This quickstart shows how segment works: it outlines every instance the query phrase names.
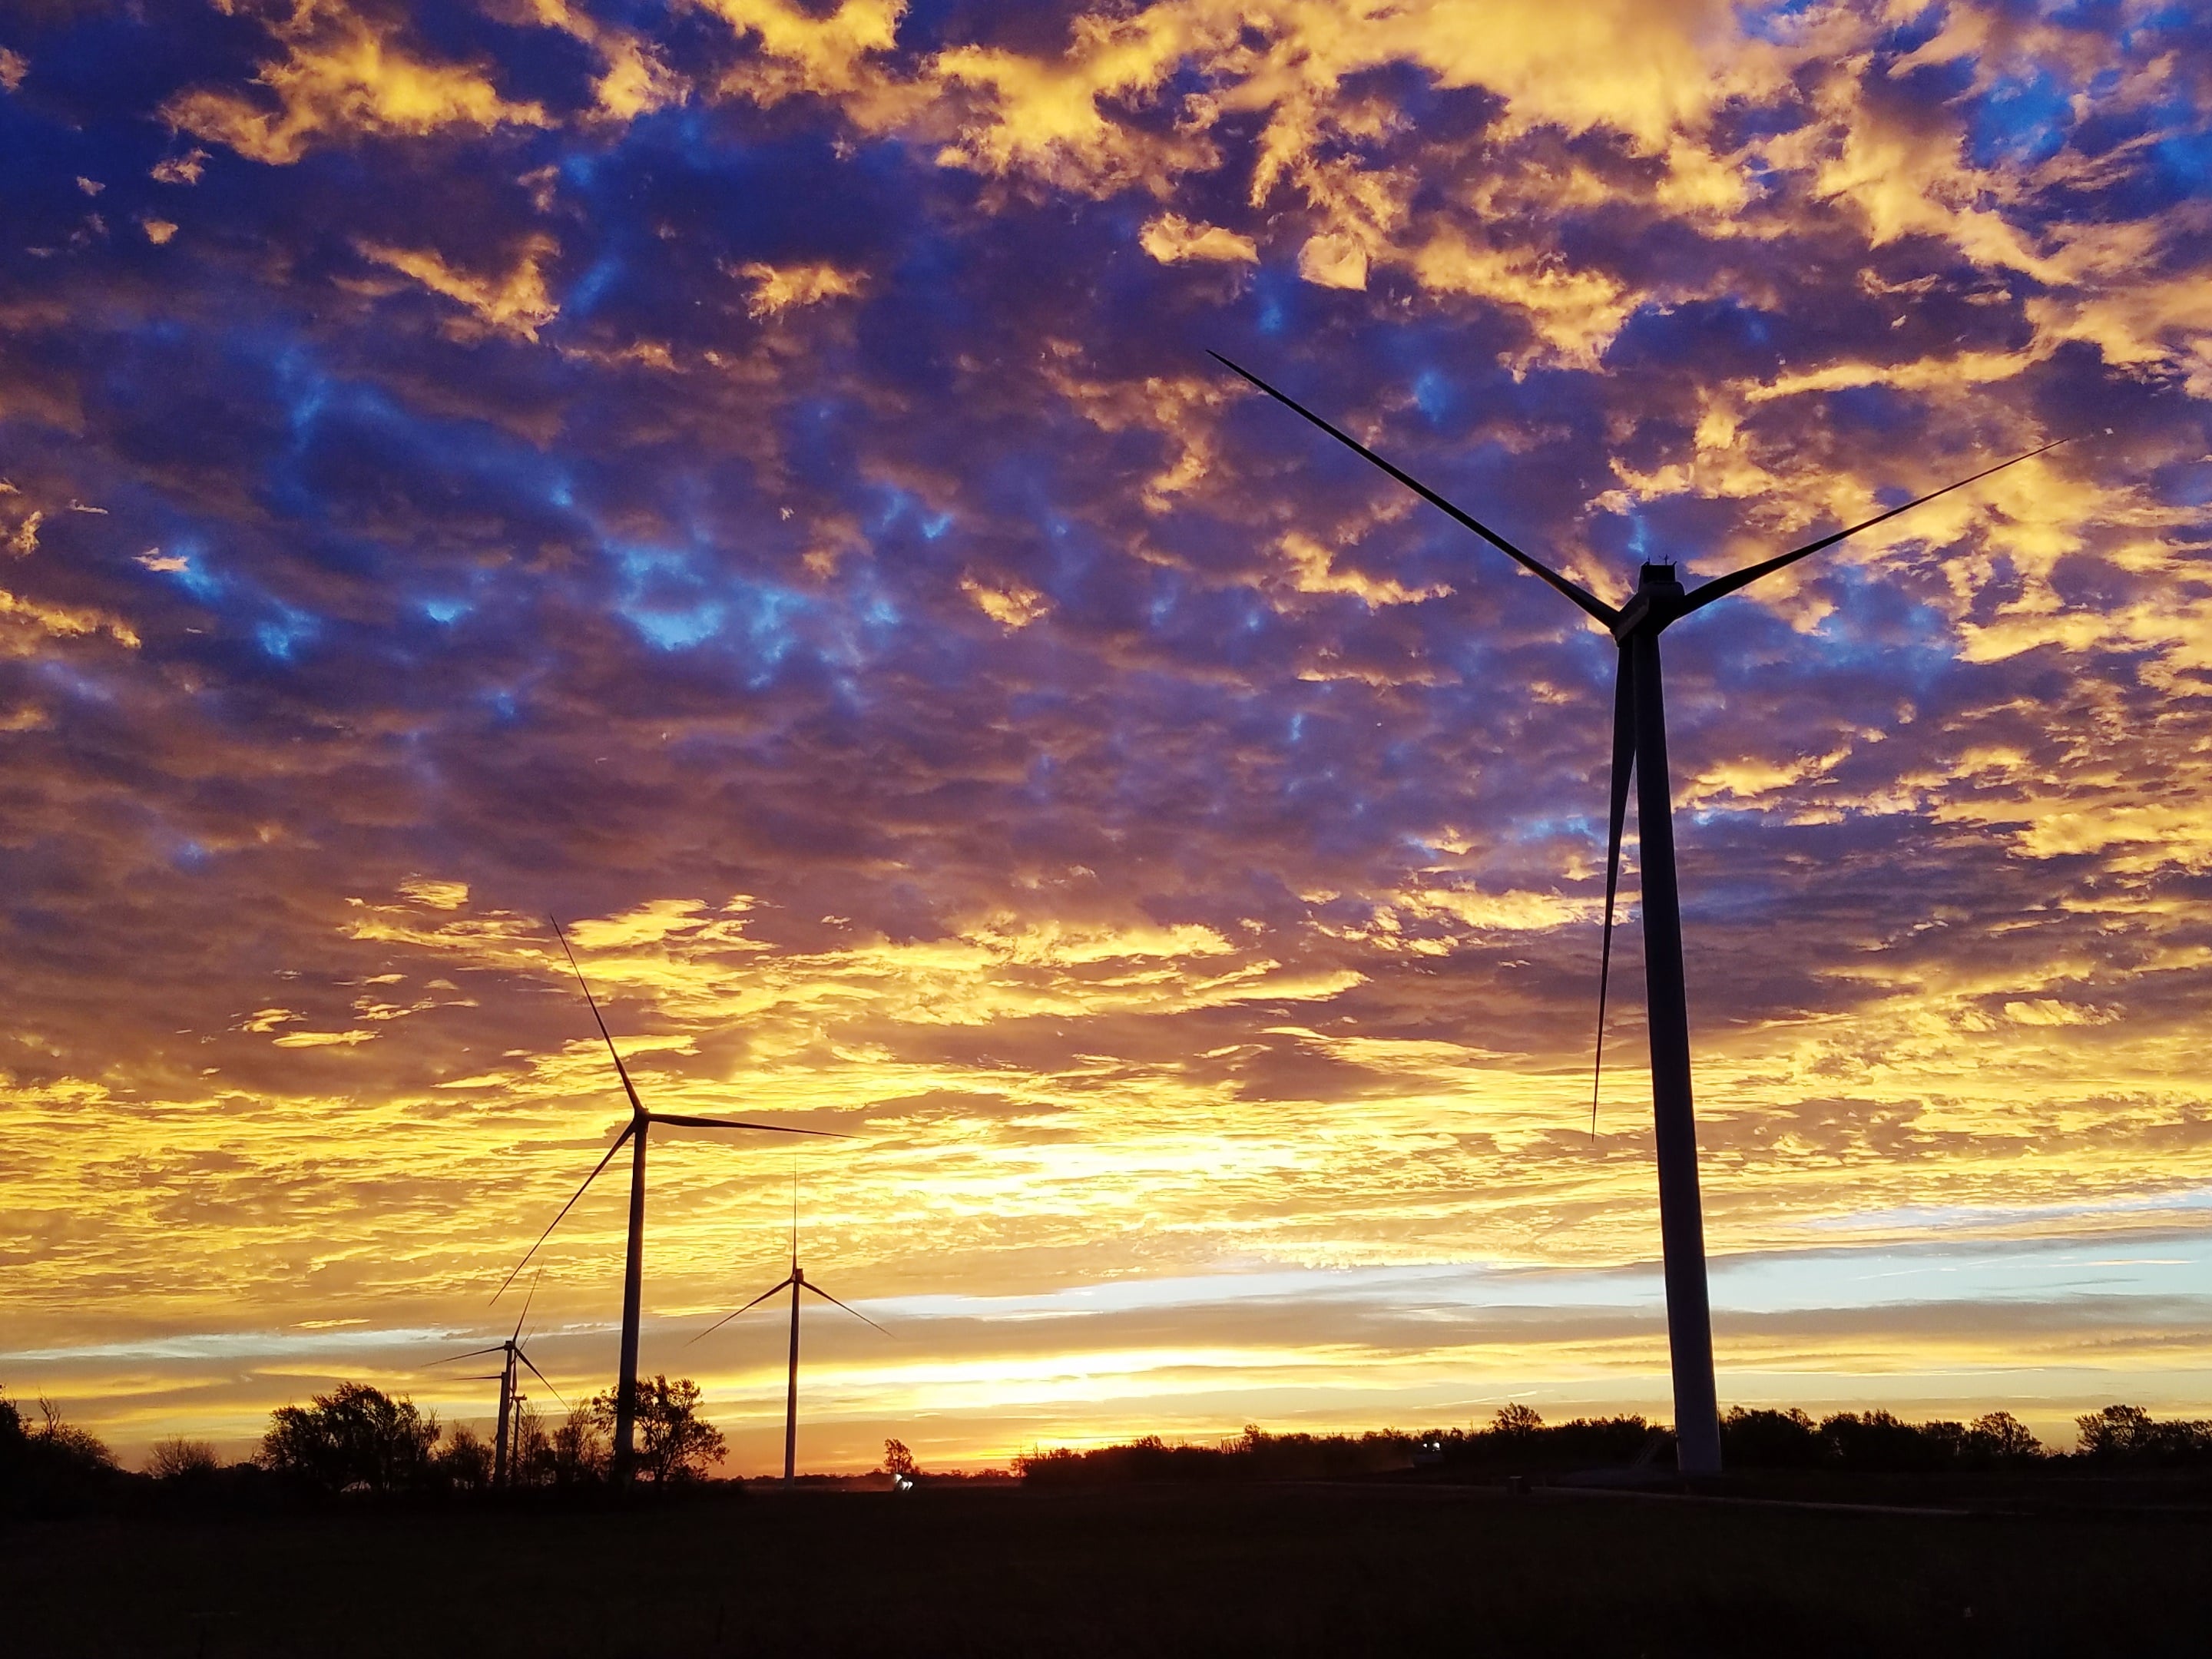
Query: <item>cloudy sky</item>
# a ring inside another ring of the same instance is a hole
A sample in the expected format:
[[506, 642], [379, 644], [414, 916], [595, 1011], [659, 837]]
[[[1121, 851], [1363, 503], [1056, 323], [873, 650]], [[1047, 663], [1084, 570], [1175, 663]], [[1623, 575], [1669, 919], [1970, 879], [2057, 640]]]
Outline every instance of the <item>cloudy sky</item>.
[[[896, 1432], [929, 1464], [1119, 1434], [1466, 1422], [1520, 1399], [1546, 1413], [1668, 1409], [1637, 933], [1625, 933], [1605, 1099], [1587, 1131], [1612, 645], [1556, 595], [1210, 362], [1243, 360], [1616, 603], [1646, 557], [1711, 576], [2059, 435], [2073, 441], [1705, 612], [1668, 636], [1674, 760], [1722, 1401], [2019, 1413], [2047, 1434], [2109, 1399], [2204, 1414], [2212, 1336], [2212, 45], [2187, 6], [2143, 0], [28, 0], [0, 38], [0, 1385], [52, 1396], [126, 1452], [177, 1432], [244, 1449], [272, 1407], [354, 1376], [481, 1419], [486, 1389], [422, 1368], [513, 1317], [487, 1298], [622, 1121], [622, 1101], [544, 917], [562, 915], [649, 1104], [841, 1129], [801, 1159], [808, 1273], [892, 1328], [811, 1322], [802, 1462], [860, 1468]], [[743, 1473], [780, 1450], [781, 1332], [772, 1312], [689, 1339], [784, 1272], [793, 1143], [682, 1133], [654, 1145], [644, 1368], [699, 1376]], [[611, 1176], [548, 1244], [532, 1352], [571, 1401], [612, 1379], [623, 1202]]]

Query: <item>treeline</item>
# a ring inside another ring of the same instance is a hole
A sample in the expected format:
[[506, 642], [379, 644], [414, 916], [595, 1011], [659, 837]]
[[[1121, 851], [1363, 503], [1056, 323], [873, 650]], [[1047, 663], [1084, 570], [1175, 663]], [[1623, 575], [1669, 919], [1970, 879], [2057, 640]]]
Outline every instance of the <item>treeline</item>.
[[131, 1479], [118, 1469], [109, 1449], [94, 1435], [65, 1422], [51, 1402], [42, 1398], [37, 1403], [40, 1421], [31, 1423], [17, 1403], [0, 1395], [0, 1517], [14, 1517], [75, 1507], [100, 1500]]
[[[1536, 1411], [1518, 1403], [1499, 1410], [1486, 1428], [1431, 1430], [1414, 1435], [1390, 1429], [1352, 1435], [1270, 1434], [1251, 1425], [1237, 1437], [1212, 1444], [1168, 1443], [1158, 1437], [1089, 1449], [1054, 1449], [1018, 1457], [1015, 1468], [1027, 1483], [1046, 1486], [1168, 1481], [1328, 1480], [1427, 1468], [1463, 1474], [1547, 1473], [1638, 1465], [1673, 1467], [1672, 1431], [1636, 1414], [1546, 1424]], [[1885, 1410], [1835, 1413], [1817, 1421], [1802, 1412], [1731, 1408], [1721, 1423], [1724, 1464], [1741, 1471], [1814, 1469], [1898, 1474], [2089, 1466], [2130, 1468], [2212, 1467], [2212, 1421], [2158, 1421], [2137, 1407], [2118, 1404], [2076, 1419], [2081, 1447], [2071, 1454], [2051, 1452], [2009, 1412], [1990, 1412], [1971, 1421], [1906, 1422]]]
[[[307, 1405], [277, 1408], [254, 1460], [259, 1468], [320, 1493], [489, 1490], [495, 1482], [495, 1448], [464, 1425], [447, 1432], [404, 1396], [395, 1399], [367, 1384], [346, 1383]], [[526, 1401], [519, 1403], [511, 1423], [507, 1485], [520, 1487], [592, 1486], [608, 1479], [616, 1402], [611, 1391], [596, 1396], [550, 1428]], [[635, 1424], [638, 1477], [661, 1486], [701, 1480], [726, 1452], [722, 1435], [701, 1416], [702, 1394], [693, 1381], [658, 1376], [638, 1382]]]
[[2059, 1463], [2137, 1468], [2212, 1468], [2212, 1420], [2156, 1419], [2141, 1407], [2118, 1403], [2076, 1418], [2077, 1449], [2070, 1454], [2049, 1450], [2010, 1413], [1997, 1410], [1966, 1423], [1944, 1419], [1912, 1425], [1885, 1411], [1836, 1413], [1816, 1423], [1802, 1412], [1730, 1410], [1721, 1424], [1724, 1459], [1746, 1468], [1840, 1468], [1897, 1473], [1985, 1469]]
[[1138, 1482], [1333, 1479], [1375, 1474], [1409, 1467], [1406, 1437], [1391, 1431], [1373, 1431], [1359, 1436], [1271, 1435], [1249, 1425], [1240, 1438], [1212, 1445], [1166, 1443], [1158, 1436], [1146, 1436], [1134, 1442], [1082, 1450], [1058, 1448], [1016, 1457], [1015, 1468], [1026, 1484], [1039, 1486], [1118, 1484]]
[[1802, 1411], [1749, 1410], [1735, 1407], [1723, 1417], [1721, 1426], [1723, 1463], [1751, 1469], [1832, 1468], [1872, 1473], [1923, 1473], [1998, 1468], [2036, 1462], [2049, 1455], [2036, 1437], [2008, 1411], [1985, 1413], [1968, 1424], [1946, 1419], [1911, 1424], [1884, 1410], [1835, 1413], [1817, 1422]]
[[[488, 1492], [495, 1486], [495, 1448], [465, 1425], [447, 1431], [406, 1398], [349, 1382], [308, 1403], [279, 1407], [252, 1458], [227, 1466], [206, 1443], [171, 1439], [153, 1446], [143, 1474], [121, 1470], [106, 1446], [40, 1399], [34, 1418], [0, 1395], [0, 1516], [22, 1516], [131, 1504], [149, 1497], [197, 1504], [373, 1495]], [[1270, 1434], [1255, 1425], [1218, 1444], [1170, 1443], [1156, 1436], [1084, 1451], [1061, 1448], [1015, 1458], [1014, 1470], [1028, 1484], [1043, 1486], [1134, 1483], [1342, 1480], [1425, 1468], [1469, 1474], [1555, 1472], [1673, 1463], [1671, 1431], [1636, 1414], [1547, 1424], [1529, 1407], [1504, 1407], [1486, 1427], [1340, 1435]], [[1835, 1413], [1817, 1421], [1802, 1411], [1730, 1409], [1721, 1424], [1724, 1462], [1731, 1469], [1913, 1474], [2035, 1468], [2212, 1469], [2212, 1421], [2158, 1419], [2140, 1407], [2118, 1403], [2075, 1419], [2080, 1444], [2071, 1454], [2050, 1451], [2010, 1413], [1991, 1412], [1970, 1421], [1905, 1422], [1887, 1411]], [[512, 1420], [507, 1485], [521, 1488], [584, 1490], [608, 1481], [615, 1401], [602, 1393], [550, 1426], [522, 1402]], [[693, 1381], [641, 1380], [637, 1407], [638, 1477], [664, 1489], [698, 1481], [724, 1456], [723, 1437], [700, 1415], [702, 1395]], [[902, 1487], [918, 1474], [908, 1450], [887, 1440], [884, 1471]]]
[[[19, 1405], [0, 1395], [0, 1514], [21, 1516], [106, 1507], [147, 1497], [149, 1486], [163, 1498], [190, 1502], [263, 1501], [282, 1498], [472, 1492], [493, 1488], [495, 1449], [465, 1425], [447, 1430], [410, 1401], [364, 1384], [347, 1382], [304, 1405], [280, 1407], [252, 1458], [226, 1465], [208, 1443], [173, 1438], [151, 1448], [143, 1474], [125, 1472], [99, 1438], [64, 1421], [49, 1401], [39, 1401], [39, 1421], [29, 1421]], [[510, 1423], [509, 1486], [579, 1488], [601, 1485], [610, 1478], [614, 1399], [606, 1392], [550, 1426], [522, 1401]], [[702, 1395], [695, 1382], [657, 1376], [639, 1383], [636, 1416], [637, 1476], [659, 1486], [700, 1481], [725, 1455], [724, 1437], [700, 1415]]]

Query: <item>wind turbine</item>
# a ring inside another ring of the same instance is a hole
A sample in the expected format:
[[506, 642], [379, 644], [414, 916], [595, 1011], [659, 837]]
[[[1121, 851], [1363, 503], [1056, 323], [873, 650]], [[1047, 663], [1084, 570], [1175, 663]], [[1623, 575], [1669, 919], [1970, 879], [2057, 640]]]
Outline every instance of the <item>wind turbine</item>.
[[651, 1112], [644, 1108], [556, 918], [549, 919], [590, 1006], [633, 1114], [605, 1156], [502, 1284], [493, 1300], [504, 1292], [547, 1237], [628, 1141], [633, 1149], [624, 1282], [624, 1294], [613, 1449], [613, 1473], [617, 1481], [628, 1481], [633, 1471], [637, 1354], [640, 1331], [647, 1147], [649, 1129], [655, 1123], [678, 1127], [744, 1129], [830, 1138], [849, 1138], [828, 1132], [694, 1115]]
[[[521, 1329], [537, 1285], [534, 1282], [510, 1337], [494, 1346], [453, 1355], [432, 1364], [442, 1364], [494, 1353], [503, 1355], [502, 1372], [495, 1375], [501, 1384], [495, 1452], [494, 1487], [502, 1488], [508, 1485], [511, 1473], [513, 1411], [522, 1397], [518, 1391], [518, 1364], [527, 1367], [566, 1410], [566, 1402], [544, 1375], [529, 1358], [520, 1342]], [[465, 1380], [495, 1380], [494, 1373]]]
[[695, 1342], [720, 1328], [723, 1325], [788, 1288], [791, 1294], [784, 1480], [787, 1489], [795, 1483], [797, 1388], [799, 1348], [799, 1311], [801, 1290], [810, 1291], [857, 1317], [887, 1336], [891, 1334], [874, 1321], [838, 1300], [805, 1277], [798, 1255], [798, 1175], [794, 1167], [790, 1272], [787, 1278], [690, 1340]]
[[1598, 1060], [1594, 1062], [1593, 1126], [1623, 828], [1632, 774], [1637, 781], [1648, 1017], [1665, 1280], [1679, 1468], [1688, 1474], [1718, 1474], [1721, 1462], [1692, 1094], [1692, 1077], [1658, 639], [1667, 627], [1766, 576], [1917, 507], [2057, 447], [2057, 440], [1808, 544], [1685, 591], [1671, 563], [1644, 562], [1635, 595], [1618, 611], [1543, 564], [1325, 419], [1221, 354], [1208, 352], [1216, 361], [1344, 444], [1552, 586], [1608, 631], [1617, 645], [1606, 903], [1598, 1011]]

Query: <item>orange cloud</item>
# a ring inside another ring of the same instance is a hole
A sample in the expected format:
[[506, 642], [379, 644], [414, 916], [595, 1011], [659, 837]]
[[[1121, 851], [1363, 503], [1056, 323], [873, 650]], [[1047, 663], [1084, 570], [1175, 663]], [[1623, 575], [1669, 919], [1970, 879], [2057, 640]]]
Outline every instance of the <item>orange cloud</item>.
[[502, 276], [484, 276], [452, 266], [436, 250], [398, 248], [365, 241], [356, 246], [364, 258], [399, 272], [433, 292], [462, 305], [471, 315], [473, 321], [455, 320], [452, 331], [464, 339], [496, 331], [535, 342], [538, 329], [558, 316], [559, 307], [549, 295], [542, 269], [543, 261], [559, 252], [550, 237], [533, 234], [524, 241], [513, 268]]
[[250, 159], [277, 166], [296, 162], [314, 143], [386, 135], [420, 137], [451, 128], [481, 131], [501, 125], [545, 126], [549, 118], [539, 105], [504, 100], [481, 67], [433, 61], [417, 54], [398, 39], [396, 31], [349, 9], [343, 0], [295, 0], [289, 15], [270, 16], [266, 25], [285, 50], [283, 58], [264, 64], [258, 77], [263, 95], [204, 88], [179, 94], [163, 106], [162, 116], [176, 129], [228, 147]]

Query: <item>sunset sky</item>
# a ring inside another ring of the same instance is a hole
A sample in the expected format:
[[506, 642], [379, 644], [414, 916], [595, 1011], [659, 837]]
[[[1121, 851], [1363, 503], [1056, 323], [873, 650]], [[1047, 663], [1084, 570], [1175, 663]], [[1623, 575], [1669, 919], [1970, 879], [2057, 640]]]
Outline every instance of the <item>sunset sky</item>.
[[[1613, 647], [1558, 596], [1211, 362], [1236, 356], [1616, 603], [1646, 557], [1711, 577], [2060, 435], [2068, 445], [1783, 574], [1668, 635], [1673, 753], [1721, 1400], [2021, 1416], [2053, 1441], [2110, 1400], [2212, 1414], [2212, 37], [2190, 4], [1887, 0], [24, 0], [0, 24], [0, 1386], [53, 1399], [125, 1456], [176, 1433], [246, 1452], [274, 1407], [353, 1377], [481, 1422], [491, 1389], [426, 1367], [512, 1325], [491, 1291], [604, 1150], [627, 1110], [545, 917], [562, 917], [648, 1105], [839, 1129], [800, 1158], [807, 1273], [894, 1332], [809, 1310], [800, 1465], [866, 1468], [893, 1433], [940, 1466], [1115, 1436], [1468, 1423], [1514, 1400], [1561, 1415], [1669, 1409], [1638, 932], [1624, 930], [1598, 1133], [1588, 1135]], [[690, 1339], [785, 1273], [793, 1142], [662, 1131], [652, 1158], [643, 1370], [697, 1376], [740, 1474], [779, 1462], [784, 1329], [769, 1310]], [[548, 1243], [531, 1353], [571, 1401], [613, 1382], [623, 1204], [613, 1170]]]

